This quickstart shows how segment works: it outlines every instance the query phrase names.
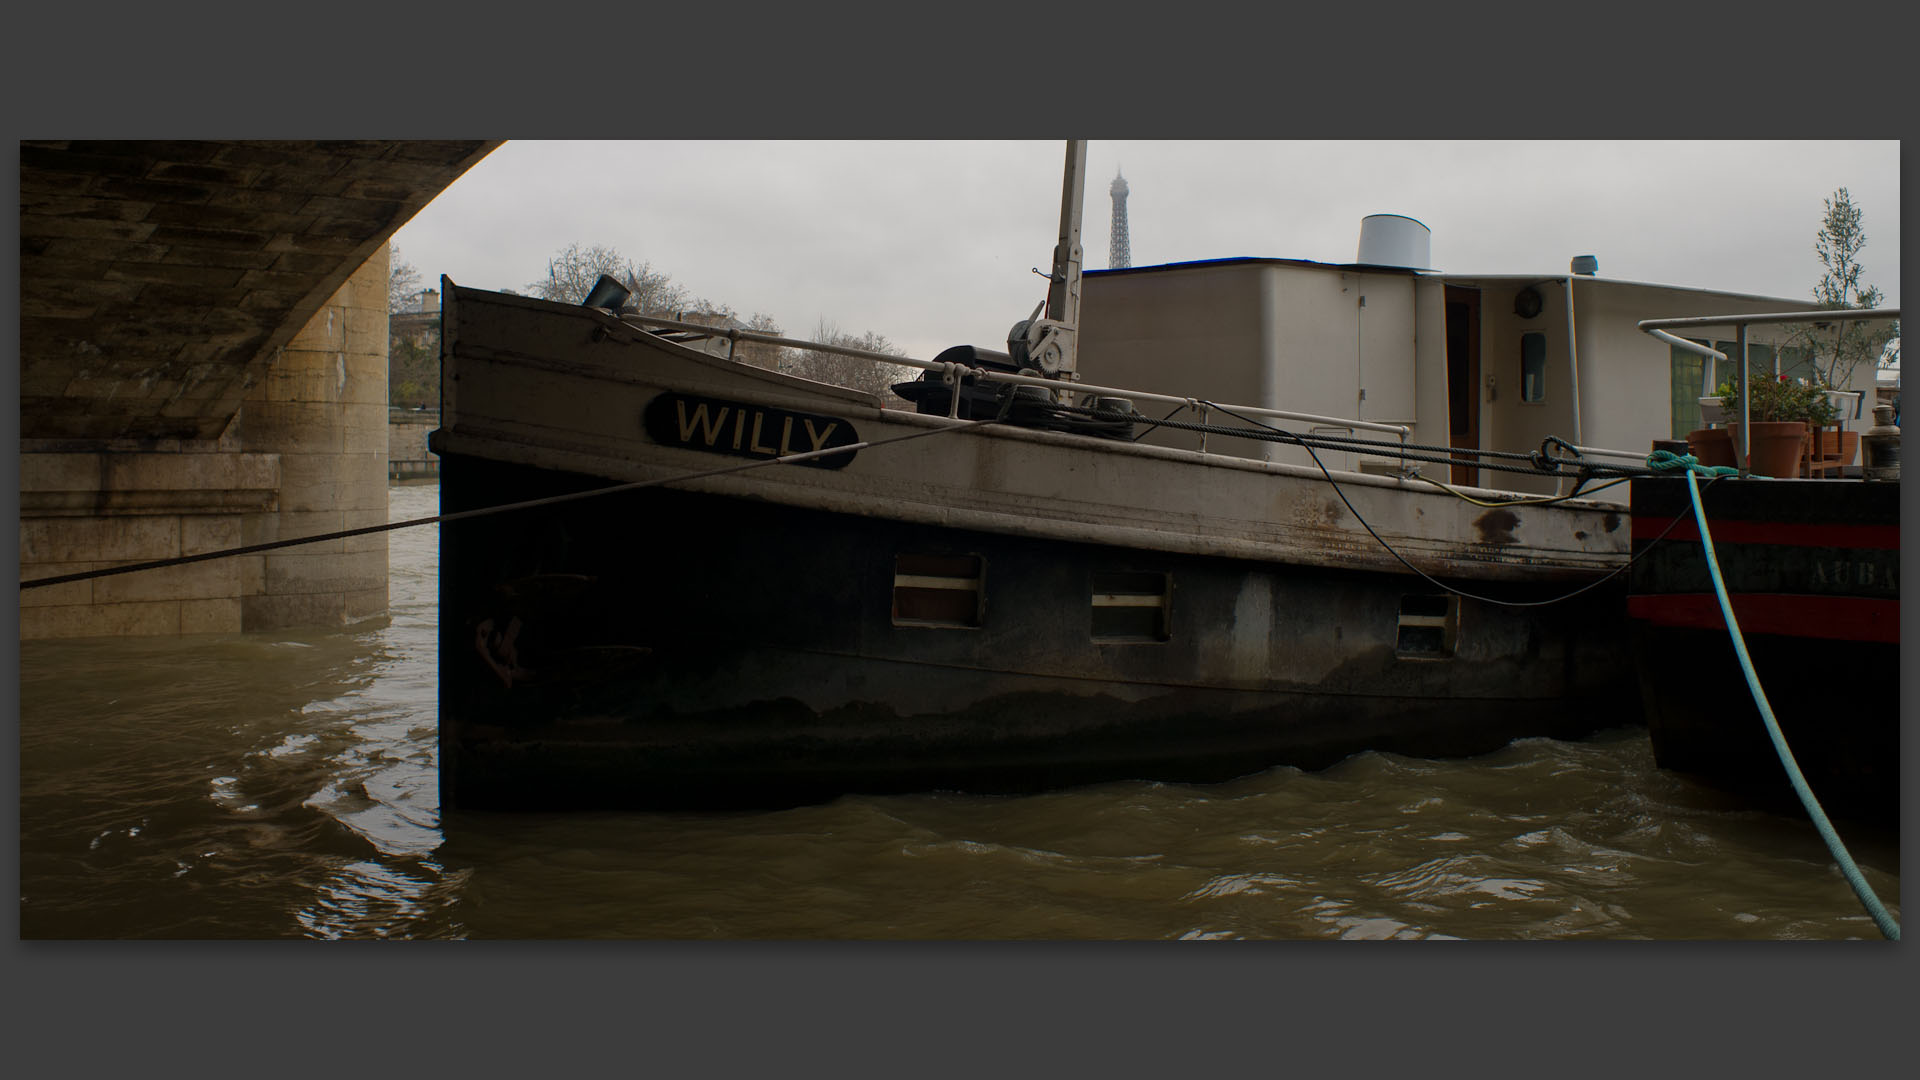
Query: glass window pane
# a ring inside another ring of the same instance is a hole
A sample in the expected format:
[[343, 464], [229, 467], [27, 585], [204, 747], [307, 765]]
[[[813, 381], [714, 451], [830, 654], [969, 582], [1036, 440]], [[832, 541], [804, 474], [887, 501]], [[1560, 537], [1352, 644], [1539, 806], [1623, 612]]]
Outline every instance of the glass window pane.
[[1521, 384], [1523, 402], [1538, 403], [1545, 400], [1546, 340], [1544, 333], [1530, 332], [1523, 335], [1522, 342]]
[[1682, 439], [1690, 432], [1704, 427], [1705, 423], [1698, 399], [1703, 395], [1702, 388], [1707, 358], [1673, 345], [1670, 349], [1671, 388], [1671, 438]]

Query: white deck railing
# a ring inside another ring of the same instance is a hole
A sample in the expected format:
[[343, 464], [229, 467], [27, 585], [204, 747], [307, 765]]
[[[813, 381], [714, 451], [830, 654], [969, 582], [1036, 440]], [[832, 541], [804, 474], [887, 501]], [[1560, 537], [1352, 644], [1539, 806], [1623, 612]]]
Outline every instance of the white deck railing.
[[[1211, 404], [1203, 399], [1045, 378], [1005, 373], [948, 362], [930, 361], [850, 347], [786, 338], [738, 328], [722, 328], [622, 312], [618, 317], [625, 322], [646, 327], [658, 327], [711, 337], [723, 337], [729, 340], [729, 357], [737, 341], [750, 341], [848, 356], [876, 362], [943, 372], [950, 386], [967, 374], [981, 380], [1044, 388], [1050, 390], [1120, 397], [1166, 404], [1183, 404], [1203, 414]], [[1408, 426], [1242, 405], [1228, 404], [1219, 407], [1256, 416], [1344, 429], [1375, 431], [1395, 435], [1404, 445], [1412, 434]], [[959, 394], [952, 395], [956, 409]]]
[[[1750, 427], [1748, 411], [1749, 395], [1744, 392], [1749, 376], [1748, 327], [1755, 324], [1863, 321], [1878, 319], [1897, 320], [1901, 314], [1898, 308], [1837, 309], [1721, 316], [1706, 316], [1644, 320], [1636, 324], [1641, 330], [1675, 347], [1723, 362], [1729, 359], [1726, 354], [1668, 332], [1679, 329], [1732, 326], [1735, 331], [1737, 353], [1737, 386], [1744, 388], [1741, 394], [1740, 436], [1735, 450], [1741, 477], [1749, 476]], [[1831, 391], [1836, 394], [1859, 397], [1851, 392]]]

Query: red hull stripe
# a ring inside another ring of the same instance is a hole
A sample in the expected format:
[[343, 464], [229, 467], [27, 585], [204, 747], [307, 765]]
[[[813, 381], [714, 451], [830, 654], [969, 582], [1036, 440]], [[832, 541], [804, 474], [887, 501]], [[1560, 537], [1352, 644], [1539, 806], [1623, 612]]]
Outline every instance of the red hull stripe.
[[[1777, 594], [1741, 594], [1730, 599], [1743, 633], [1868, 642], [1897, 643], [1899, 639], [1899, 607], [1898, 600]], [[1716, 596], [1710, 593], [1628, 597], [1628, 614], [1632, 618], [1663, 627], [1724, 630], [1724, 621]]]
[[[1749, 544], [1775, 544], [1784, 546], [1897, 550], [1899, 546], [1899, 529], [1897, 525], [1851, 525], [1710, 520], [1709, 529], [1716, 543]], [[1666, 530], [1671, 520], [1637, 517], [1632, 520], [1632, 539], [1653, 540]], [[1699, 535], [1695, 521], [1690, 513], [1664, 535], [1667, 541], [1698, 541]]]

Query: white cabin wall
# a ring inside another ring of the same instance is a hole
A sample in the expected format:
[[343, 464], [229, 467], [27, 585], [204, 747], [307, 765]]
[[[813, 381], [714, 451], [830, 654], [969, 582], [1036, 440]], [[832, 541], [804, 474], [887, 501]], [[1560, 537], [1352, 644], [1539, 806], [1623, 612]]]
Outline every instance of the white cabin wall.
[[[1086, 382], [1336, 418], [1412, 424], [1421, 412], [1416, 346], [1420, 340], [1419, 279], [1411, 273], [1377, 272], [1279, 262], [1236, 263], [1093, 275], [1083, 279], [1079, 371]], [[1209, 452], [1313, 466], [1313, 457], [1300, 448], [1214, 435], [1206, 442]], [[1433, 329], [1426, 335], [1439, 367], [1432, 373], [1435, 415], [1444, 415], [1444, 312], [1437, 284], [1428, 301]], [[1197, 450], [1199, 435], [1160, 429], [1141, 441]], [[1319, 452], [1327, 468], [1353, 470], [1359, 457], [1346, 451]], [[1169, 407], [1142, 403], [1141, 412], [1162, 416]], [[1279, 422], [1290, 430], [1309, 430], [1305, 422]], [[1369, 433], [1336, 429], [1329, 433], [1373, 437]], [[1210, 420], [1234, 423], [1216, 413]]]
[[[1574, 277], [1574, 360], [1579, 372], [1578, 423], [1568, 354], [1567, 277], [1532, 282], [1543, 298], [1539, 316], [1522, 320], [1513, 311], [1514, 297], [1527, 283], [1516, 280], [1482, 284], [1482, 395], [1487, 375], [1495, 376], [1495, 399], [1483, 406], [1482, 447], [1519, 453], [1537, 450], [1549, 434], [1590, 447], [1649, 453], [1653, 440], [1671, 437], [1670, 346], [1637, 329], [1640, 320], [1724, 314], [1731, 315], [1796, 310], [1796, 302]], [[1531, 330], [1546, 334], [1545, 401], [1529, 405], [1520, 400], [1521, 335]], [[1569, 490], [1567, 483], [1515, 473], [1484, 472], [1483, 485], [1542, 495]], [[1731, 339], [1732, 330], [1722, 329], [1692, 335], [1709, 339]], [[1611, 489], [1597, 498], [1624, 498], [1623, 489]]]
[[1685, 306], [1647, 292], [1577, 283], [1575, 293], [1585, 426], [1584, 445], [1650, 454], [1654, 440], [1670, 438], [1671, 416], [1670, 401], [1671, 363], [1669, 346], [1636, 328], [1641, 319], [1717, 313], [1698, 309], [1697, 298], [1691, 311], [1681, 312]]
[[[1260, 307], [1268, 289], [1257, 265], [1231, 265], [1088, 276], [1083, 278], [1077, 368], [1082, 380], [1093, 384], [1241, 404], [1262, 403]], [[1194, 450], [1200, 448], [1199, 434], [1160, 428], [1142, 438], [1143, 443]], [[1208, 449], [1257, 458], [1258, 444], [1217, 438], [1209, 440]], [[1171, 411], [1169, 404], [1137, 402], [1138, 411], [1157, 418]], [[1191, 412], [1175, 415], [1174, 419], [1196, 421]]]
[[[1802, 310], [1804, 302], [1593, 279], [1430, 276], [1274, 261], [1248, 261], [1094, 274], [1084, 279], [1079, 368], [1085, 382], [1234, 404], [1411, 425], [1416, 444], [1447, 443], [1446, 284], [1479, 290], [1480, 378], [1475, 390], [1481, 448], [1520, 453], [1535, 451], [1549, 435], [1596, 447], [1644, 453], [1671, 432], [1669, 347], [1636, 328], [1643, 319]], [[1307, 452], [1282, 445], [1211, 435], [1209, 452], [1312, 466]], [[1529, 331], [1545, 335], [1544, 401], [1521, 402], [1521, 336]], [[1479, 478], [1485, 487], [1536, 494], [1564, 491], [1566, 484], [1549, 478], [1487, 470]], [[1143, 442], [1198, 450], [1200, 435], [1158, 429]], [[1514, 313], [1515, 295], [1530, 285], [1541, 293], [1541, 313], [1524, 320]], [[1579, 372], [1577, 419], [1569, 354], [1567, 291], [1574, 288], [1574, 354]], [[1328, 468], [1354, 470], [1360, 458], [1346, 451], [1320, 454]], [[1140, 403], [1141, 412], [1158, 417], [1170, 411], [1166, 404]], [[1733, 335], [1723, 329], [1694, 335], [1721, 341]], [[1428, 463], [1428, 475], [1447, 476], [1446, 465]]]
[[[1360, 275], [1329, 268], [1258, 262], [1090, 275], [1083, 279], [1078, 371], [1087, 383], [1242, 405], [1354, 418], [1359, 391]], [[1208, 452], [1312, 466], [1305, 451], [1276, 444], [1215, 435], [1207, 439]], [[1188, 449], [1200, 448], [1200, 435], [1159, 428], [1142, 442]], [[1352, 469], [1351, 454], [1321, 454], [1328, 468]], [[1159, 417], [1170, 410], [1166, 404], [1140, 403], [1140, 412]], [[1206, 420], [1231, 425], [1238, 422], [1215, 413]], [[1201, 419], [1187, 411], [1174, 418], [1191, 421]]]
[[1358, 340], [1358, 394], [1353, 410], [1335, 413], [1382, 423], [1412, 423], [1416, 418], [1417, 281], [1411, 274], [1356, 274], [1360, 296]]
[[[1329, 268], [1276, 265], [1267, 268], [1273, 314], [1270, 394], [1264, 405], [1276, 409], [1339, 418], [1359, 418], [1360, 364], [1363, 275]], [[1267, 459], [1311, 467], [1315, 458], [1300, 448], [1267, 443]], [[1329, 469], [1351, 470], [1355, 467], [1352, 453], [1319, 451], [1319, 460]], [[1280, 422], [1288, 430], [1306, 431], [1311, 426], [1299, 422]], [[1331, 434], [1348, 435], [1345, 429]]]
[[[1514, 312], [1515, 297], [1528, 282], [1500, 282], [1483, 286], [1481, 309], [1481, 448], [1491, 450], [1524, 453], [1537, 450], [1549, 434], [1572, 441], [1575, 431], [1568, 358], [1564, 283], [1547, 280], [1531, 284], [1541, 294], [1542, 308], [1537, 316], [1523, 319]], [[1538, 403], [1523, 403], [1521, 392], [1522, 335], [1532, 332], [1544, 333], [1546, 349], [1543, 400]], [[1486, 470], [1481, 473], [1482, 486], [1533, 494], [1556, 494], [1560, 486], [1550, 477]], [[1493, 378], [1490, 401], [1487, 379]]]
[[[1448, 443], [1447, 354], [1445, 284], [1438, 279], [1422, 278], [1413, 280], [1415, 314], [1414, 321], [1413, 412], [1402, 420], [1410, 424], [1412, 431], [1408, 442], [1442, 447]], [[1443, 479], [1448, 466], [1427, 464]]]

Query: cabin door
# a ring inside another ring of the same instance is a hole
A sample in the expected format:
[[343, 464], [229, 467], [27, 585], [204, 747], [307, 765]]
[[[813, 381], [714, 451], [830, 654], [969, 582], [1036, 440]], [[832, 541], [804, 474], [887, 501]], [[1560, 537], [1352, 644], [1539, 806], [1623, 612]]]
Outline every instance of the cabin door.
[[[1448, 443], [1450, 447], [1476, 449], [1480, 448], [1480, 293], [1478, 289], [1447, 285], [1444, 294], [1447, 356]], [[1478, 484], [1478, 467], [1466, 464], [1451, 465], [1452, 483], [1473, 486]]]

